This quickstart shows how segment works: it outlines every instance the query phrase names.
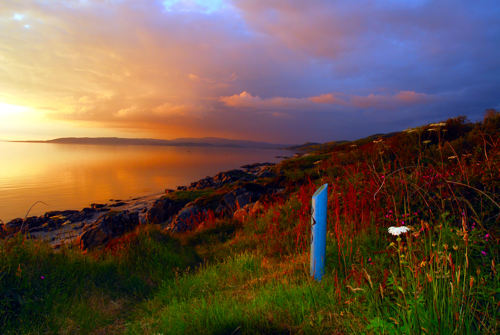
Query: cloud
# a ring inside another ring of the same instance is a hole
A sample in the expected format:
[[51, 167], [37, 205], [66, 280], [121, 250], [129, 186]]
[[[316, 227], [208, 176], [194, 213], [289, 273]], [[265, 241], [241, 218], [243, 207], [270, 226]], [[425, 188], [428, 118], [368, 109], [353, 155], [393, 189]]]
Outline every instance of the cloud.
[[75, 1], [3, 0], [0, 9], [0, 101], [15, 105], [23, 105], [38, 111], [48, 122], [61, 120], [122, 133], [127, 131], [166, 138], [185, 136], [221, 136], [290, 142], [322, 141], [394, 130], [459, 114], [478, 119], [486, 107], [499, 106], [498, 88], [500, 84], [500, 49], [498, 45], [500, 6], [497, 2], [488, 0], [477, 2], [443, 0], [381, 1], [363, 0], [359, 2], [316, 0], [307, 1], [263, 0], [207, 1], [189, 0], [169, 1], [97, 0]]
[[315, 103], [324, 104], [343, 104], [343, 100], [342, 100], [334, 95], [333, 93], [326, 93], [328, 94], [323, 94], [318, 96], [310, 97], [309, 100]]
[[401, 91], [393, 95], [371, 94], [365, 96], [353, 95], [349, 95], [337, 92], [328, 93], [316, 96], [300, 98], [275, 97], [264, 99], [258, 96], [253, 96], [245, 90], [239, 94], [220, 97], [219, 100], [227, 106], [234, 108], [247, 108], [271, 110], [277, 110], [284, 109], [292, 111], [307, 109], [310, 110], [325, 110], [332, 106], [340, 106], [347, 109], [353, 109], [357, 108], [366, 109], [394, 109], [428, 103], [439, 98], [423, 93], [419, 93], [411, 91]]

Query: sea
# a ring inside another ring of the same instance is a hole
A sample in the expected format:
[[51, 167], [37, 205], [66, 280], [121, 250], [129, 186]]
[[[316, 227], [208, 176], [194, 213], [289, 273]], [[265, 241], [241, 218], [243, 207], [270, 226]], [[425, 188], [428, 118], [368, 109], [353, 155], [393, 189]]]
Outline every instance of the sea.
[[26, 216], [29, 209], [29, 216], [40, 215], [48, 211], [72, 209], [80, 210], [92, 203], [107, 203], [113, 200], [127, 200], [142, 196], [162, 193], [167, 189], [172, 189], [220, 172], [241, 167], [242, 165], [260, 162], [278, 162], [282, 156], [291, 155], [289, 151], [274, 149], [192, 146], [99, 145], [7, 142], [0, 142], [0, 219], [5, 223], [14, 218]]

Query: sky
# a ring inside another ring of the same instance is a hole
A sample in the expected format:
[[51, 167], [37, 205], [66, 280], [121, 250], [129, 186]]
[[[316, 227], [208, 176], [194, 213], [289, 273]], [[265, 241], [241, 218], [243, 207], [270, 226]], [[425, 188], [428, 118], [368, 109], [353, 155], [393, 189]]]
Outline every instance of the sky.
[[500, 2], [496, 0], [399, 0], [332, 1], [328, 0], [148, 0], [0, 0], [0, 139], [48, 139], [67, 136], [102, 136], [172, 138], [187, 137], [219, 137], [285, 143], [321, 142], [357, 138], [376, 133], [396, 131], [465, 114], [472, 122], [481, 119], [486, 108], [500, 108]]

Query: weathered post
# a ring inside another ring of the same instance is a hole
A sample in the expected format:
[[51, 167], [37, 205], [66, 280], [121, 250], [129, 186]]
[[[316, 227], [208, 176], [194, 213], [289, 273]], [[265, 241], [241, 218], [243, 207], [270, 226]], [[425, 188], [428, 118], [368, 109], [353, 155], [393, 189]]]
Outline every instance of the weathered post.
[[326, 246], [327, 210], [327, 192], [328, 184], [324, 184], [316, 191], [312, 197], [312, 207], [311, 230], [311, 259], [310, 272], [311, 276], [318, 281], [320, 281], [324, 273]]

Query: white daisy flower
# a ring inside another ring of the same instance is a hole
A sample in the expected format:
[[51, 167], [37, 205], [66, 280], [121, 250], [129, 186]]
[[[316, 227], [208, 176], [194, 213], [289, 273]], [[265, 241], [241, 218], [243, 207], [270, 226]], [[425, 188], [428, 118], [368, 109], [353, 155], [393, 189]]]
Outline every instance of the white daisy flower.
[[410, 227], [404, 226], [396, 227], [392, 226], [388, 228], [388, 231], [391, 235], [398, 236], [401, 234], [407, 233], [410, 229]]

